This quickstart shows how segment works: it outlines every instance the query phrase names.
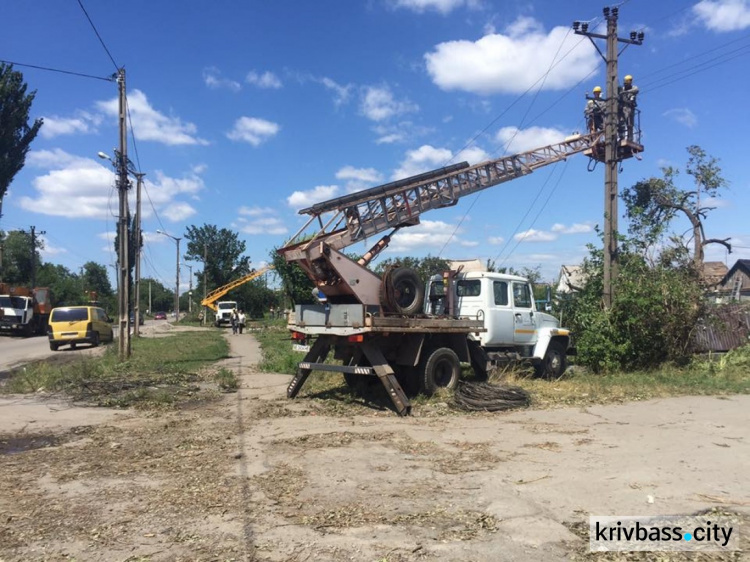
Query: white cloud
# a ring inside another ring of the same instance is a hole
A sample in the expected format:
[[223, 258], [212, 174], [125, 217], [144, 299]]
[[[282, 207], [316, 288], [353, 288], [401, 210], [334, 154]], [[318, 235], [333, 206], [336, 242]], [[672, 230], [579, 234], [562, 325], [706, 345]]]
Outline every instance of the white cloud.
[[343, 86], [331, 79], [326, 77], [324, 77], [316, 80], [329, 90], [334, 93], [334, 103], [337, 107], [348, 102], [352, 86], [348, 85]]
[[66, 118], [54, 116], [44, 116], [44, 123], [40, 130], [41, 137], [48, 139], [63, 135], [68, 135], [80, 133], [86, 134], [96, 132], [96, 127], [101, 121], [101, 116], [91, 114], [84, 112], [80, 112], [78, 117], [70, 118]]
[[496, 135], [496, 139], [508, 153], [518, 153], [560, 142], [565, 139], [566, 134], [562, 131], [553, 128], [533, 127], [521, 130], [513, 126], [501, 128]]
[[697, 19], [712, 31], [723, 32], [742, 30], [750, 27], [750, 3], [746, 0], [702, 0], [693, 6], [692, 10]]
[[175, 202], [169, 204], [161, 210], [161, 215], [173, 222], [183, 221], [197, 213], [196, 209], [187, 203], [183, 202]]
[[690, 128], [697, 126], [697, 117], [692, 111], [686, 108], [676, 108], [667, 111], [662, 115]]
[[457, 235], [462, 233], [461, 229], [456, 230], [455, 226], [443, 221], [437, 221], [423, 220], [420, 224], [402, 229], [394, 235], [392, 240], [386, 251], [390, 253], [404, 253], [417, 251], [424, 254], [426, 250], [435, 250], [440, 251], [448, 241], [452, 244], [470, 247], [478, 245], [474, 242], [460, 239]]
[[270, 208], [266, 207], [263, 208], [255, 206], [251, 207], [241, 206], [237, 212], [241, 215], [255, 217], [271, 214], [275, 212]]
[[419, 107], [415, 104], [407, 100], [400, 101], [396, 100], [388, 87], [365, 87], [362, 92], [361, 105], [361, 112], [369, 119], [377, 122], [387, 120], [393, 117], [401, 115], [408, 112], [418, 111]]
[[259, 73], [253, 70], [248, 73], [245, 79], [247, 83], [254, 85], [260, 88], [269, 89], [278, 89], [282, 88], [282, 82], [275, 74], [269, 71]]
[[420, 14], [431, 10], [439, 13], [445, 15], [456, 9], [465, 5], [469, 7], [475, 7], [480, 3], [476, 0], [392, 0], [392, 5], [397, 8], [405, 8]]
[[436, 148], [430, 145], [424, 145], [415, 150], [408, 151], [404, 160], [398, 168], [392, 173], [392, 179], [396, 180], [412, 176], [444, 166], [450, 161], [452, 154], [450, 150], [446, 149]]
[[246, 142], [256, 147], [277, 134], [281, 127], [277, 124], [263, 119], [243, 116], [236, 121], [232, 130], [226, 136], [232, 140]]
[[333, 198], [338, 194], [339, 188], [334, 184], [329, 186], [317, 186], [311, 190], [305, 191], [294, 191], [287, 199], [287, 204], [291, 207], [297, 210], [309, 207], [316, 203], [322, 202]]
[[[146, 96], [142, 91], [136, 89], [132, 91], [128, 97], [129, 112], [133, 125], [132, 130], [137, 140], [160, 142], [167, 145], [208, 145], [208, 141], [195, 136], [197, 129], [193, 123], [184, 123], [177, 117], [168, 117], [157, 111], [150, 105]], [[119, 111], [117, 97], [107, 101], [97, 102], [97, 108], [109, 116], [117, 118]]]
[[726, 199], [715, 197], [706, 197], [701, 199], [701, 207], [723, 208], [727, 208], [731, 206], [730, 202]]
[[568, 227], [563, 224], [557, 223], [552, 226], [551, 231], [556, 233], [565, 234], [572, 234], [585, 233], [592, 232], [593, 228], [591, 225], [587, 224], [580, 223], [576, 223]]
[[488, 239], [488, 243], [494, 245], [500, 245], [504, 243], [505, 239], [502, 237], [494, 236], [490, 236]]
[[405, 141], [405, 137], [403, 133], [395, 132], [391, 133], [386, 133], [375, 140], [376, 144], [392, 144]]
[[47, 238], [47, 237], [42, 235], [40, 238], [42, 242], [43, 248], [40, 252], [43, 257], [47, 257], [58, 256], [58, 255], [68, 253], [68, 250], [64, 248], [59, 248], [52, 245]]
[[473, 146], [463, 150], [453, 157], [453, 161], [458, 162], [467, 161], [471, 165], [473, 165], [485, 161], [489, 159], [489, 154], [479, 147]]
[[[118, 214], [118, 198], [115, 188], [115, 176], [110, 164], [97, 160], [79, 157], [58, 149], [50, 151], [31, 151], [26, 160], [30, 166], [42, 168], [46, 171], [32, 180], [32, 184], [37, 192], [35, 196], [22, 197], [19, 202], [22, 208], [42, 214], [72, 218], [88, 218], [111, 221]], [[180, 178], [172, 178], [157, 170], [147, 176], [144, 183], [149, 199], [158, 212], [175, 221], [196, 213], [188, 204], [175, 202], [175, 198], [181, 195], [194, 196], [205, 187], [202, 178], [195, 174]], [[143, 205], [144, 217], [152, 214], [151, 205]], [[135, 198], [131, 195], [129, 199], [132, 207]]]
[[282, 220], [277, 217], [267, 216], [268, 217], [261, 218], [251, 221], [240, 227], [240, 231], [246, 234], [256, 235], [260, 234], [275, 235], [287, 234], [288, 230]]
[[517, 241], [522, 242], [545, 242], [557, 240], [557, 235], [551, 232], [541, 231], [533, 229], [530, 229], [526, 231], [517, 233], [513, 238]]
[[499, 93], [522, 93], [536, 85], [540, 78], [549, 70], [543, 85], [544, 90], [563, 90], [571, 87], [597, 69], [600, 63], [599, 55], [590, 43], [571, 33], [567, 26], [559, 26], [545, 33], [540, 23], [532, 18], [520, 17], [505, 30], [505, 34], [495, 33], [489, 34], [476, 41], [458, 40], [438, 44], [433, 51], [424, 55], [428, 72], [435, 84], [443, 90], [459, 90], [484, 95]]
[[340, 180], [347, 181], [349, 185], [358, 186], [372, 185], [382, 181], [382, 174], [373, 168], [355, 168], [352, 166], [345, 166], [336, 173], [335, 177]]
[[210, 89], [227, 89], [233, 92], [239, 92], [241, 89], [241, 85], [236, 81], [229, 79], [223, 78], [219, 69], [215, 67], [208, 67], [203, 70], [203, 76], [204, 82]]

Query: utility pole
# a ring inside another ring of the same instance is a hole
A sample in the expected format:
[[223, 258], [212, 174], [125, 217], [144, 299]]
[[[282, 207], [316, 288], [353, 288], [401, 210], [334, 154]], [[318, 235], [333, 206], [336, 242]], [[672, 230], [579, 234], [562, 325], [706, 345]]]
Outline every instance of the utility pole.
[[[207, 245], [208, 244], [204, 243], [204, 260], [203, 281], [204, 289], [203, 300], [205, 301], [207, 294]], [[202, 324], [207, 323], [208, 319], [208, 307], [204, 306], [203, 309], [203, 319]]]
[[[618, 38], [617, 33], [618, 7], [604, 7], [603, 12], [607, 25], [606, 35], [589, 32], [587, 22], [574, 22], [573, 27], [575, 34], [587, 36], [591, 41], [606, 63], [606, 112], [604, 122], [604, 136], [605, 146], [604, 159], [605, 171], [604, 194], [604, 215], [603, 298], [605, 307], [610, 307], [613, 297], [612, 283], [617, 279], [619, 263], [617, 245], [619, 188], [618, 190], [618, 166], [622, 158], [619, 150], [621, 142], [618, 138], [620, 111], [618, 68], [618, 44], [633, 45], [641, 45], [644, 37], [643, 32], [630, 31], [630, 38]], [[594, 38], [606, 40], [606, 54], [602, 53]]]
[[[31, 250], [31, 288], [35, 288], [36, 284], [36, 243], [35, 226], [30, 226]], [[38, 234], [45, 235], [47, 231], [42, 231]]]
[[127, 113], [125, 68], [118, 69], [117, 79], [119, 94], [119, 109], [118, 113], [119, 129], [119, 150], [117, 154], [117, 185], [119, 197], [118, 244], [118, 264], [119, 268], [118, 285], [118, 306], [119, 318], [118, 357], [121, 362], [130, 357], [129, 307], [129, 286], [128, 221], [129, 209], [127, 192], [130, 186], [127, 164], [127, 140], [126, 117]]
[[134, 228], [136, 244], [135, 261], [134, 311], [133, 315], [134, 325], [134, 336], [138, 337], [140, 333], [140, 273], [142, 242], [141, 217], [141, 195], [144, 173], [135, 173], [137, 181], [136, 200], [136, 215]]
[[148, 312], [149, 314], [153, 314], [152, 305], [152, 283], [150, 279], [149, 281], [149, 303]]
[[180, 274], [180, 254], [179, 249], [181, 237], [175, 237], [176, 245], [176, 278], [175, 301], [175, 322], [179, 322], [179, 296]]

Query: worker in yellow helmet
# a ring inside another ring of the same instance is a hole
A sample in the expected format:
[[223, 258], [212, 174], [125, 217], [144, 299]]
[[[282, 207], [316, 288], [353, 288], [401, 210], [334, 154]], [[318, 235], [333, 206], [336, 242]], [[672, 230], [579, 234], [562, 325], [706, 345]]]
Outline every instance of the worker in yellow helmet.
[[634, 140], [634, 123], [637, 105], [636, 101], [636, 97], [639, 91], [637, 87], [633, 83], [633, 77], [627, 74], [624, 78], [624, 84], [619, 93], [619, 123], [618, 128], [621, 138], [625, 137], [630, 141]]
[[604, 123], [605, 101], [601, 96], [602, 89], [598, 86], [593, 88], [593, 97], [588, 98], [587, 104], [584, 112], [587, 124], [588, 131], [594, 133], [592, 132], [602, 131]]

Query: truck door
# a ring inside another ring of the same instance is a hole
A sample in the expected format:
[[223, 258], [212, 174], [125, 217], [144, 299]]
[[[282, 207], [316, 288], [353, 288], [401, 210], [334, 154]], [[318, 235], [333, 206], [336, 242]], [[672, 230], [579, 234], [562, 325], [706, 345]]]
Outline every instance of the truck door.
[[512, 281], [512, 287], [514, 326], [514, 343], [517, 345], [526, 345], [533, 344], [536, 340], [536, 332], [534, 320], [533, 296], [529, 283], [518, 281]]

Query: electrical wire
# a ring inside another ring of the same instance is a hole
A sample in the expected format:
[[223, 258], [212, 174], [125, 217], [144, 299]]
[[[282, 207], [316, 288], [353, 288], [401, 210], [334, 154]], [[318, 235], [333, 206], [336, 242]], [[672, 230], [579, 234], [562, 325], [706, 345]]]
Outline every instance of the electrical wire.
[[93, 22], [88, 13], [83, 5], [81, 0], [78, 0], [78, 3], [90, 24], [93, 30], [100, 42], [103, 48], [117, 71], [119, 71], [121, 67], [116, 63]]
[[70, 75], [87, 78], [111, 82], [115, 80], [115, 76], [103, 77], [97, 76], [78, 72], [70, 71], [37, 65], [22, 63], [0, 59], [0, 63], [3, 63], [15, 66], [31, 68]]

